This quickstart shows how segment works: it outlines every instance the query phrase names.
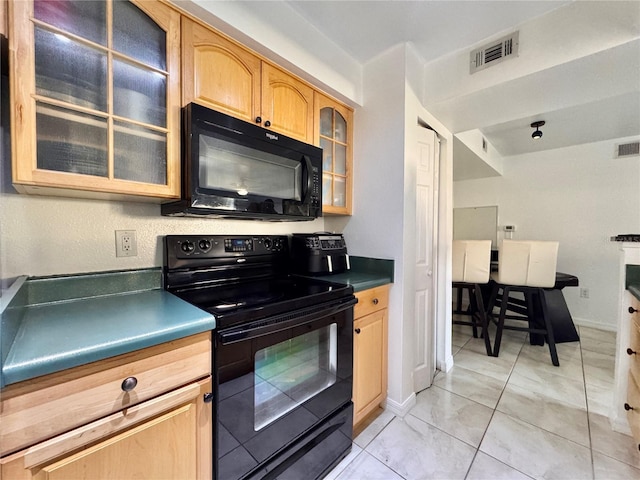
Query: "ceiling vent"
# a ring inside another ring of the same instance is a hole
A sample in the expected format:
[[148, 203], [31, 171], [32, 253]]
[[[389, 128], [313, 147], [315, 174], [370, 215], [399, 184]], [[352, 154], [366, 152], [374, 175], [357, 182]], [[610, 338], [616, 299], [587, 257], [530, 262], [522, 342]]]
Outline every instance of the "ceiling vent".
[[628, 143], [622, 144], [617, 144], [615, 148], [615, 158], [623, 158], [631, 156], [640, 156], [640, 141], [635, 142]]
[[502, 62], [510, 58], [518, 56], [519, 40], [518, 42], [519, 32], [517, 31], [511, 34], [472, 51], [470, 55], [470, 74], [471, 74]]

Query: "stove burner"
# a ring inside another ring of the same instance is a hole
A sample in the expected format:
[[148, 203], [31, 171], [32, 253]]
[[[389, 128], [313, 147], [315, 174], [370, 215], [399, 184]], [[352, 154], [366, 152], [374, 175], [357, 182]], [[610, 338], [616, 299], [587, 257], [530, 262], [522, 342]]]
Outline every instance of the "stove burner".
[[254, 307], [268, 303], [276, 302], [284, 298], [284, 293], [266, 293], [264, 294], [259, 294], [241, 295], [242, 299], [234, 298], [219, 299], [219, 304], [208, 307], [206, 308], [212, 313], [219, 313], [228, 312], [240, 308], [249, 308]]

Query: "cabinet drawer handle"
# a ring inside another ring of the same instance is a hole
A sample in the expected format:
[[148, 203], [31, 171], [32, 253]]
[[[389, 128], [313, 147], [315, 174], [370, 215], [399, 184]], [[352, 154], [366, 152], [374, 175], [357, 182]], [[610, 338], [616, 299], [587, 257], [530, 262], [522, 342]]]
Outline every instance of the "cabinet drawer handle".
[[636, 354], [638, 353], [630, 348], [627, 348], [626, 351], [627, 354], [630, 355]]
[[624, 409], [627, 411], [634, 410], [634, 407], [631, 406], [627, 403], [624, 404]]
[[360, 328], [356, 328], [355, 331], [356, 334], [360, 334], [361, 333], [361, 329]]
[[129, 392], [133, 390], [137, 385], [137, 379], [134, 377], [128, 377], [122, 382], [121, 387], [124, 392]]
[[269, 127], [271, 126], [271, 122], [267, 120], [268, 121], [265, 121], [264, 125], [266, 126], [264, 127]]
[[211, 403], [213, 400], [213, 393], [209, 392], [208, 392], [203, 395], [203, 399], [204, 403]]
[[634, 312], [638, 312], [638, 310], [631, 306], [628, 308], [628, 312], [631, 314], [636, 313]]
[[372, 302], [373, 302], [374, 305], [376, 305], [380, 302], [379, 301], [377, 298], [374, 298]]
[[256, 117], [255, 121], [256, 123], [260, 123], [262, 122], [262, 118], [259, 116], [257, 117]]

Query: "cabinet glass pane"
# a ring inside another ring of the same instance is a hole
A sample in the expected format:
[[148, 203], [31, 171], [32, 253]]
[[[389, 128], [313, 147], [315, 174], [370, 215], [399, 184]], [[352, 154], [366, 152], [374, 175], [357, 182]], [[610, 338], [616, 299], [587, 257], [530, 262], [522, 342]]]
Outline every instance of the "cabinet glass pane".
[[347, 126], [345, 118], [338, 112], [336, 110], [335, 117], [335, 139], [343, 143], [347, 143]]
[[34, 14], [35, 18], [68, 32], [102, 45], [106, 45], [106, 2], [102, 1], [91, 1], [81, 0], [71, 1], [49, 0], [39, 0], [34, 2]]
[[166, 175], [167, 143], [165, 134], [155, 132], [145, 128], [122, 122], [115, 122], [114, 129], [114, 178], [162, 185], [167, 183]]
[[113, 49], [161, 70], [166, 70], [166, 33], [149, 17], [136, 6], [127, 1], [115, 0], [113, 4]]
[[344, 178], [338, 177], [334, 177], [334, 185], [333, 200], [332, 205], [342, 207], [346, 206], [346, 183]]
[[328, 171], [332, 171], [333, 166], [332, 163], [333, 162], [332, 155], [332, 146], [333, 142], [322, 138], [320, 140], [320, 146], [323, 150], [323, 170]]
[[114, 90], [114, 114], [142, 122], [158, 126], [166, 126], [166, 77], [161, 74], [132, 65], [122, 61], [114, 60], [113, 76]]
[[37, 151], [37, 165], [39, 169], [51, 170], [106, 177], [108, 173], [107, 142], [107, 124], [106, 119], [40, 103], [36, 107]]
[[35, 36], [36, 94], [48, 97], [78, 105], [106, 112], [107, 70], [107, 58], [104, 53], [78, 43], [58, 34], [36, 27]]
[[322, 203], [326, 205], [331, 205], [332, 187], [332, 175], [328, 174], [323, 174], [322, 198]]
[[332, 126], [333, 120], [333, 109], [329, 107], [321, 108], [320, 115], [320, 134], [327, 137], [333, 138]]
[[335, 144], [335, 165], [334, 172], [342, 175], [346, 174], [346, 146], [338, 144]]

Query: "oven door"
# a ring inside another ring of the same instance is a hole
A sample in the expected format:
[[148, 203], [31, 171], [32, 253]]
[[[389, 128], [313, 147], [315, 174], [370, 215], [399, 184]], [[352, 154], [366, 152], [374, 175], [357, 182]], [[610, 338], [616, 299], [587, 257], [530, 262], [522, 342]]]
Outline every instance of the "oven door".
[[304, 478], [318, 478], [348, 452], [351, 446], [352, 423], [353, 306], [355, 297], [320, 310], [316, 308], [294, 312], [217, 332], [214, 353], [216, 423], [214, 441], [217, 478], [226, 480], [242, 478], [293, 478], [297, 469], [304, 467]]

